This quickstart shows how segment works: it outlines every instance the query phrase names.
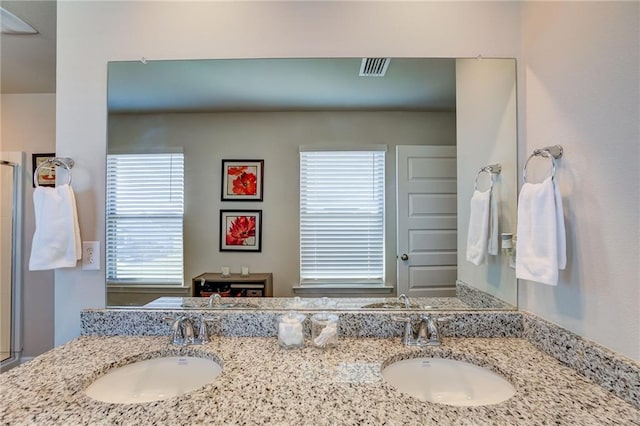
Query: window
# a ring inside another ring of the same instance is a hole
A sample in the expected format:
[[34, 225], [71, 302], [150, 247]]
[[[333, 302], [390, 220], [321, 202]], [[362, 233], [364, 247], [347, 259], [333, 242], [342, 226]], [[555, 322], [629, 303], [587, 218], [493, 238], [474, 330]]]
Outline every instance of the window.
[[183, 223], [184, 201], [184, 163], [183, 154], [139, 154], [107, 155], [106, 244], [107, 248], [106, 265], [107, 282], [111, 284], [183, 285]]
[[384, 284], [384, 247], [385, 149], [358, 151], [320, 151], [300, 149], [300, 267], [301, 285], [337, 285]]

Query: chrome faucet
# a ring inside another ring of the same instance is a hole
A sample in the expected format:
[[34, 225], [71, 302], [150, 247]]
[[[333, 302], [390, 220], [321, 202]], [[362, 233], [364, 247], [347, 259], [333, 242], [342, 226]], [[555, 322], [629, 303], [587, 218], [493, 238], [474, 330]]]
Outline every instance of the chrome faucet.
[[392, 320], [398, 322], [402, 322], [405, 324], [402, 342], [405, 346], [417, 346], [421, 347], [428, 346], [436, 346], [441, 345], [440, 333], [437, 326], [437, 322], [444, 322], [449, 321], [449, 318], [434, 318], [428, 314], [420, 316], [420, 321], [417, 332], [414, 329], [412, 317], [402, 317], [392, 316]]
[[172, 333], [170, 342], [172, 344], [184, 346], [191, 345], [203, 345], [208, 343], [210, 339], [206, 325], [206, 322], [212, 321], [215, 319], [211, 317], [202, 317], [201, 320], [197, 336], [195, 333], [193, 322], [189, 317], [181, 315], [176, 318], [170, 317], [163, 318], [166, 321], [171, 322], [171, 327]]
[[440, 322], [440, 323], [449, 321], [449, 318], [434, 318], [428, 314], [422, 316], [421, 319], [420, 326], [417, 339], [422, 341], [426, 340], [425, 346], [437, 346], [441, 345], [440, 332], [437, 323]]
[[188, 317], [184, 316], [178, 316], [176, 319], [168, 318], [168, 320], [172, 320], [173, 322], [171, 327], [172, 333], [171, 343], [185, 346], [194, 343], [194, 332], [193, 325], [191, 321]]
[[398, 296], [398, 300], [399, 300], [404, 303], [406, 309], [410, 309], [411, 305], [410, 300], [408, 296], [404, 294], [402, 294]]
[[209, 296], [209, 298], [207, 304], [208, 307], [214, 307], [220, 305], [221, 301], [221, 297], [218, 293], [214, 293]]

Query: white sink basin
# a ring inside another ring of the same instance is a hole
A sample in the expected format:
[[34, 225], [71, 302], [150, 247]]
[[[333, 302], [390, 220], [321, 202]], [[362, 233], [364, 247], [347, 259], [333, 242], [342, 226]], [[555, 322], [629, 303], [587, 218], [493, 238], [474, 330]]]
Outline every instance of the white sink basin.
[[396, 362], [389, 365], [382, 370], [382, 375], [389, 384], [401, 391], [421, 400], [457, 406], [475, 406], [495, 404], [505, 401], [515, 394], [515, 388], [501, 376], [485, 368], [465, 362], [450, 359], [434, 358], [414, 358]]
[[177, 356], [173, 357], [160, 357], [128, 364], [110, 371], [93, 382], [85, 391], [88, 396], [102, 402], [127, 404], [148, 402], [161, 400], [177, 396], [198, 389], [211, 382], [222, 372], [221, 366], [213, 360], [198, 357]]

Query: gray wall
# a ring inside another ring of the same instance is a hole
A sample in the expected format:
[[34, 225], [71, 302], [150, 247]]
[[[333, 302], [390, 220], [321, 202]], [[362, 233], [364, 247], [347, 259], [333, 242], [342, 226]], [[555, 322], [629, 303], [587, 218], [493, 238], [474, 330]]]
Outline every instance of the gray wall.
[[640, 361], [640, 193], [637, 186], [640, 181], [640, 79], [640, 2], [582, 2], [526, 3], [524, 10], [523, 31], [525, 42], [523, 54], [523, 84], [519, 87], [527, 94], [521, 107], [525, 117], [520, 154], [521, 165], [534, 149], [553, 144], [563, 144], [565, 153], [559, 164], [557, 175], [563, 200], [567, 235], [567, 269], [560, 274], [558, 285], [554, 287], [525, 281], [520, 282], [520, 306], [579, 334], [611, 347]]
[[[512, 304], [517, 304], [517, 287], [514, 269], [509, 266], [511, 259], [500, 253], [496, 256], [488, 255], [485, 263], [477, 266], [466, 260], [466, 252], [470, 210], [470, 200], [473, 194], [476, 175], [481, 166], [500, 163], [503, 171], [496, 177], [492, 195], [497, 196], [499, 232], [516, 232], [518, 166], [515, 160], [517, 156], [516, 100], [515, 61], [508, 59], [495, 59], [489, 60], [463, 59], [456, 62], [457, 112], [458, 182], [458, 279]], [[482, 192], [488, 188], [488, 174], [482, 173], [478, 180], [478, 187]]]
[[[274, 277], [274, 296], [292, 296], [292, 286], [299, 285], [299, 164], [298, 149], [300, 145], [335, 147], [388, 144], [386, 175], [386, 283], [396, 285], [395, 174], [395, 145], [455, 145], [455, 113], [397, 112], [283, 112], [278, 113], [196, 113], [128, 115], [111, 115], [109, 121], [109, 149], [117, 152], [155, 150], [165, 147], [183, 147], [185, 156], [186, 191], [185, 220], [185, 277], [187, 281], [204, 272], [219, 272], [222, 265], [230, 266], [233, 272], [239, 272], [242, 265], [256, 272], [272, 272]], [[263, 209], [263, 244], [261, 253], [223, 253], [219, 251], [219, 209]], [[264, 202], [220, 202], [221, 159], [265, 159]]]

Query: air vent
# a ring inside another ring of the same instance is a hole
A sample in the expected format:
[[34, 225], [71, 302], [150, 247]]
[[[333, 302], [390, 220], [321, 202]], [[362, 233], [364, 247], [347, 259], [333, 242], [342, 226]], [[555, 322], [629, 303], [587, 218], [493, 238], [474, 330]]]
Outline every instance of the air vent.
[[362, 77], [384, 77], [390, 62], [390, 58], [363, 58], [362, 61], [359, 75]]

